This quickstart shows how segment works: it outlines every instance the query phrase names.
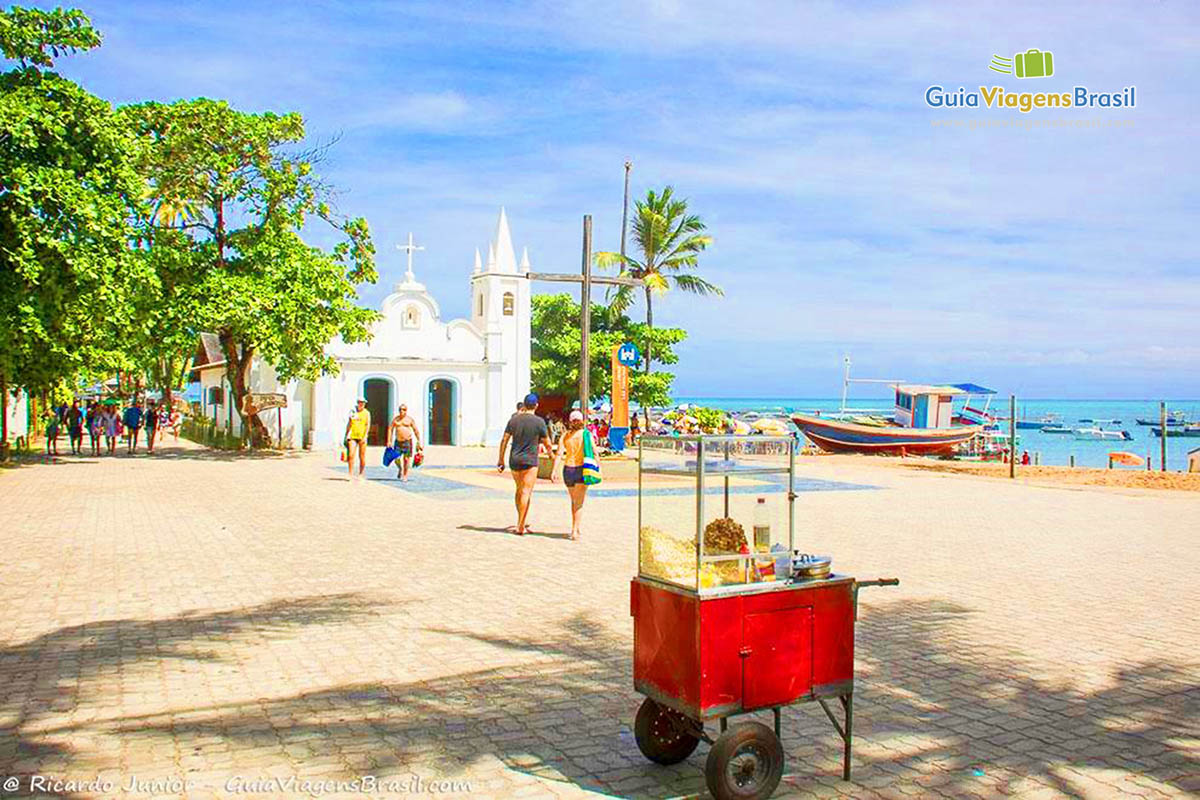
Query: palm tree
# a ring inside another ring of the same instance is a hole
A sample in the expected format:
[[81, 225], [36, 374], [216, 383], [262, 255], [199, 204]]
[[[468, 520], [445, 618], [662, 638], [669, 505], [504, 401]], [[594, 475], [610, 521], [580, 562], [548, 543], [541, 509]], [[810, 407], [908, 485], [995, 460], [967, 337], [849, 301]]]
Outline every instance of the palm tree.
[[[641, 259], [608, 251], [596, 253], [596, 265], [601, 266], [620, 265], [620, 276], [641, 279], [644, 283], [647, 327], [653, 330], [653, 298], [673, 287], [696, 295], [723, 295], [721, 288], [694, 274], [699, 253], [712, 243], [712, 237], [705, 234], [706, 226], [697, 215], [689, 214], [686, 200], [674, 198], [673, 187], [668, 186], [659, 194], [650, 189], [645, 199], [636, 203], [633, 227], [634, 248], [640, 251]], [[621, 286], [610, 292], [610, 308], [613, 313], [623, 313], [634, 301], [634, 287]], [[651, 372], [650, 343], [648, 339], [645, 349], [645, 372]]]

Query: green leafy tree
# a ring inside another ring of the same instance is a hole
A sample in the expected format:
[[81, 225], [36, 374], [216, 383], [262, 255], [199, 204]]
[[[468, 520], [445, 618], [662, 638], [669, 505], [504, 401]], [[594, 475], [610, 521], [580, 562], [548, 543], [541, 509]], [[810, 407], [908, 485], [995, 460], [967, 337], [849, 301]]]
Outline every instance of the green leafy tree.
[[6, 397], [9, 383], [39, 393], [75, 379], [86, 370], [102, 372], [122, 364], [121, 343], [131, 318], [129, 299], [145, 277], [139, 264], [129, 261], [130, 221], [137, 215], [142, 192], [131, 157], [139, 146], [118, 121], [109, 104], [48, 69], [57, 55], [97, 46], [100, 38], [82, 11], [42, 11], [15, 7], [0, 13], [0, 48], [5, 58], [20, 64], [0, 75], [0, 396]]
[[[566, 294], [536, 295], [532, 298], [532, 316], [531, 371], [533, 384], [540, 392], [578, 397], [581, 339], [579, 328], [580, 304]], [[654, 346], [654, 359], [658, 364], [669, 365], [678, 362], [673, 347], [686, 338], [686, 332], [677, 328], [650, 329], [647, 325], [633, 322], [626, 316], [598, 304], [592, 304], [589, 344], [591, 402], [607, 396], [611, 385], [611, 353], [613, 348], [627, 342], [651, 341]], [[644, 407], [668, 404], [674, 375], [668, 372], [639, 372], [636, 367], [631, 371], [630, 398]]]
[[6, 11], [0, 11], [0, 50], [6, 59], [19, 61], [23, 69], [33, 65], [49, 68], [53, 66], [53, 59], [61, 55], [94, 48], [100, 45], [101, 39], [98, 31], [92, 27], [90, 20], [81, 10], [58, 8], [50, 11], [13, 6]]
[[[221, 345], [234, 404], [253, 443], [266, 441], [266, 428], [256, 415], [246, 415], [243, 409], [251, 367], [256, 356], [271, 364], [280, 380], [309, 379], [337, 370], [337, 362], [325, 354], [325, 347], [336, 335], [349, 342], [365, 340], [377, 313], [356, 305], [358, 284], [377, 280], [372, 240], [365, 219], [337, 219], [324, 199], [328, 191], [312, 173], [313, 159], [321, 153], [290, 151], [305, 135], [299, 114], [240, 113], [224, 102], [200, 99], [169, 104], [149, 103], [122, 109], [122, 114], [147, 145], [142, 170], [154, 201], [155, 227], [180, 232], [186, 238], [150, 242], [174, 250], [184, 244], [191, 258], [164, 257], [181, 265], [187, 280], [171, 287], [176, 305], [184, 309], [179, 331], [190, 325], [217, 333]], [[341, 234], [338, 242], [326, 250], [306, 244], [299, 232], [313, 219], [328, 222]]]
[[[598, 266], [618, 266], [622, 276], [642, 279], [646, 311], [646, 337], [637, 341], [643, 343], [645, 372], [650, 375], [652, 363], [658, 360], [655, 352], [653, 306], [654, 297], [674, 288], [697, 295], [723, 295], [721, 288], [695, 274], [699, 256], [713, 241], [700, 217], [688, 212], [687, 200], [675, 198], [673, 187], [667, 186], [659, 193], [649, 189], [645, 199], [636, 203], [632, 229], [635, 251], [641, 251], [639, 256], [609, 252], [597, 253], [595, 259]], [[622, 286], [612, 290], [609, 307], [616, 313], [624, 313], [633, 303], [635, 287]]]

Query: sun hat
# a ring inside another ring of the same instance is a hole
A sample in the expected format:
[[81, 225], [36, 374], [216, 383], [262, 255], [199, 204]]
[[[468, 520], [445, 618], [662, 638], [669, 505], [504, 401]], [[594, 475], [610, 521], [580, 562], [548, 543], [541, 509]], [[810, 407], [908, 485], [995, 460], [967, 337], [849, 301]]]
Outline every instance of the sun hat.
[[584, 418], [582, 412], [577, 409], [570, 411], [569, 418], [569, 422], [582, 422]]

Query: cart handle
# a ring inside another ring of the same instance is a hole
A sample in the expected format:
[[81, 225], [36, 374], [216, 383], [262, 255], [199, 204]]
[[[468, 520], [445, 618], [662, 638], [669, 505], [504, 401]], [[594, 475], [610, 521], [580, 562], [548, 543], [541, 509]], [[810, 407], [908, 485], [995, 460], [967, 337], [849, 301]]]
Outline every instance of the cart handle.
[[856, 581], [856, 585], [859, 587], [868, 586], [895, 586], [899, 584], [899, 580], [896, 578], [884, 578], [865, 581]]
[[859, 589], [865, 586], [895, 586], [899, 584], [898, 578], [885, 578], [865, 581], [855, 581], [853, 594], [854, 596], [854, 613], [855, 619], [857, 619], [858, 607], [858, 595]]

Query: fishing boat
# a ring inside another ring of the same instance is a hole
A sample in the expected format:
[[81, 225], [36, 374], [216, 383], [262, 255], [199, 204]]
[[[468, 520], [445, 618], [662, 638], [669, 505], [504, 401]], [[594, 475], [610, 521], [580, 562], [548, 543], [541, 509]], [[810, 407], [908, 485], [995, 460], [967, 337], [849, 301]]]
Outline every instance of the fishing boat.
[[[981, 425], [987, 427], [997, 427], [997, 417], [990, 412], [990, 403], [997, 391], [971, 383], [961, 383], [950, 385], [966, 394], [963, 405], [954, 416], [953, 422], [960, 425]], [[976, 397], [983, 401], [983, 407], [979, 408], [972, 404], [976, 402]]]
[[[1200, 423], [1192, 423], [1185, 426], [1173, 428], [1168, 427], [1166, 430], [1167, 437], [1200, 437]], [[1162, 437], [1164, 428], [1156, 427], [1152, 429], [1155, 436]]]
[[1128, 431], [1118, 430], [1109, 430], [1096, 426], [1091, 427], [1075, 429], [1073, 433], [1075, 439], [1080, 440], [1132, 440], [1132, 436]]
[[[1167, 426], [1172, 427], [1181, 427], [1187, 425], [1187, 418], [1185, 413], [1180, 411], [1172, 411], [1167, 414], [1165, 421]], [[1161, 427], [1162, 423], [1161, 419], [1136, 418], [1136, 423], [1141, 426]]]
[[1016, 429], [1025, 429], [1042, 430], [1048, 427], [1061, 425], [1061, 418], [1057, 415], [1052, 413], [1048, 413], [1036, 420], [1024, 419], [1020, 419], [1015, 422]]
[[983, 426], [954, 424], [953, 398], [966, 394], [964, 390], [951, 386], [912, 385], [896, 383], [895, 388], [895, 409], [889, 425], [865, 425], [841, 419], [796, 413], [791, 415], [792, 422], [817, 446], [829, 452], [850, 452], [884, 454], [949, 454], [984, 430]]

